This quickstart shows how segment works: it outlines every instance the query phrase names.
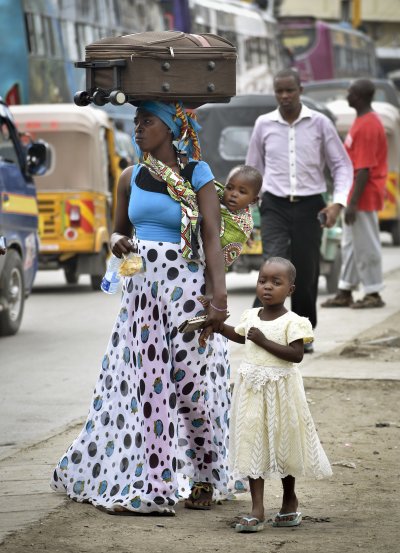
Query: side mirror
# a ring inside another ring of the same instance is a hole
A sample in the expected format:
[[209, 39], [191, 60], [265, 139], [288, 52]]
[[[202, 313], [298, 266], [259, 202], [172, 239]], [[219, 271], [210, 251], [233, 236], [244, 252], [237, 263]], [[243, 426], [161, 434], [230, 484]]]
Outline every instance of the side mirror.
[[30, 143], [27, 147], [27, 155], [26, 159], [27, 163], [27, 170], [30, 175], [34, 175], [39, 176], [44, 175], [50, 167], [51, 163], [51, 152], [49, 147], [47, 143], [42, 140]]

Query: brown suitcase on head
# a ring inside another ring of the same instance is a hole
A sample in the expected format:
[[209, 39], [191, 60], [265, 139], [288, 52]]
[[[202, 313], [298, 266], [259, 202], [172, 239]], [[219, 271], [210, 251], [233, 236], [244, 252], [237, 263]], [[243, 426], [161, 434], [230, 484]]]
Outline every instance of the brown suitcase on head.
[[86, 49], [85, 61], [76, 63], [77, 67], [86, 69], [86, 90], [75, 93], [74, 101], [78, 105], [88, 105], [91, 101], [98, 105], [103, 105], [108, 102], [118, 105], [128, 102], [135, 103], [141, 100], [157, 100], [169, 102], [180, 100], [193, 107], [210, 102], [229, 102], [230, 98], [236, 94], [236, 48], [227, 40], [219, 36], [211, 34], [194, 35], [176, 31], [164, 31], [160, 32], [146, 32], [116, 37], [105, 38], [88, 45]]

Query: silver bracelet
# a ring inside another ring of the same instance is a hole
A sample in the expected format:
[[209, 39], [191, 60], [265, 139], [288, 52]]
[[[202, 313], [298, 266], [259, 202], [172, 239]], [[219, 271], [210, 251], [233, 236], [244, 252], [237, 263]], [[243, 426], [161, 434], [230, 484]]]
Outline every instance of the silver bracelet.
[[210, 307], [219, 312], [227, 312], [228, 309], [226, 308], [222, 309], [215, 307], [210, 301]]

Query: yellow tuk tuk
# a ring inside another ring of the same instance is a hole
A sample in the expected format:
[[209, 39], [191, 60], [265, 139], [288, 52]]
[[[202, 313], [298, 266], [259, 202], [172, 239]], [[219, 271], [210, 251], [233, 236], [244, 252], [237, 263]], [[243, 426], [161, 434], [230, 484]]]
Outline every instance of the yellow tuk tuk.
[[[373, 102], [372, 106], [374, 110], [378, 115], [385, 129], [388, 143], [388, 173], [385, 194], [384, 207], [379, 213], [380, 230], [391, 233], [393, 245], [400, 245], [400, 184], [399, 180], [400, 166], [400, 114], [398, 109], [391, 104], [384, 102]], [[343, 140], [344, 140], [356, 116], [355, 110], [349, 106], [346, 100], [336, 100], [327, 104], [327, 106], [334, 114], [336, 118], [336, 126], [339, 133]]]
[[46, 175], [36, 179], [39, 213], [39, 228], [40, 244], [39, 269], [63, 269], [67, 283], [76, 284], [81, 274], [90, 274], [92, 289], [99, 289], [106, 266], [109, 240], [115, 204], [116, 184], [122, 169], [128, 164], [116, 148], [113, 124], [108, 115], [103, 111], [89, 107], [83, 109], [71, 104], [13, 106], [12, 109], [19, 131], [47, 141], [52, 152], [52, 166]]

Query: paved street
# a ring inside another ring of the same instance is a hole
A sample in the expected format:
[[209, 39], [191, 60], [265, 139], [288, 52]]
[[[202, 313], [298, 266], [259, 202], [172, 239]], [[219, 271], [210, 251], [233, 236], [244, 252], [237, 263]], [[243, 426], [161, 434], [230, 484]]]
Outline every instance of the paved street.
[[[98, 368], [119, 303], [118, 298], [90, 292], [89, 282], [82, 279], [80, 286], [66, 287], [61, 273], [39, 273], [33, 294], [27, 303], [25, 317], [20, 333], [15, 337], [3, 339], [0, 344], [0, 361], [2, 376], [2, 401], [0, 405], [0, 482], [0, 541], [9, 531], [24, 527], [27, 523], [38, 520], [63, 503], [64, 498], [49, 491], [48, 482], [51, 467], [76, 433], [78, 427], [85, 415]], [[400, 283], [400, 249], [388, 245], [384, 246], [384, 266], [386, 287], [383, 296], [387, 304], [385, 308], [362, 312], [351, 310], [320, 309], [314, 355], [306, 356], [302, 366], [302, 373], [306, 377], [381, 379], [399, 379], [398, 362], [366, 363], [361, 359], [343, 360], [330, 354], [359, 334], [378, 325], [399, 311]], [[232, 323], [237, 321], [241, 312], [253, 302], [256, 272], [249, 275], [228, 274], [229, 302]], [[240, 357], [240, 348], [233, 343], [231, 354], [233, 372], [237, 367]], [[324, 296], [324, 282], [321, 278], [321, 302]]]
[[[0, 405], [0, 459], [28, 444], [34, 443], [51, 435], [79, 419], [86, 413], [92, 391], [115, 317], [119, 309], [119, 297], [91, 291], [88, 277], [82, 277], [78, 286], [66, 286], [62, 272], [39, 272], [32, 296], [28, 299], [21, 329], [17, 336], [0, 339], [0, 361], [2, 380], [3, 400]], [[337, 367], [333, 361], [328, 364], [320, 364], [317, 358], [394, 313], [399, 308], [400, 282], [391, 273], [400, 266], [400, 248], [385, 245], [384, 250], [384, 270], [386, 274], [386, 289], [382, 292], [387, 304], [384, 309], [370, 310], [366, 313], [349, 310], [319, 309], [319, 325], [316, 331], [315, 354], [304, 359], [302, 367], [304, 376], [335, 376], [344, 375], [342, 366]], [[234, 324], [238, 321], [241, 313], [253, 303], [257, 272], [247, 274], [228, 273], [230, 321]], [[240, 346], [230, 343], [233, 374], [240, 360]], [[325, 295], [323, 278], [321, 278], [321, 302]], [[378, 375], [362, 375], [370, 378]], [[352, 376], [346, 369], [345, 375]]]

